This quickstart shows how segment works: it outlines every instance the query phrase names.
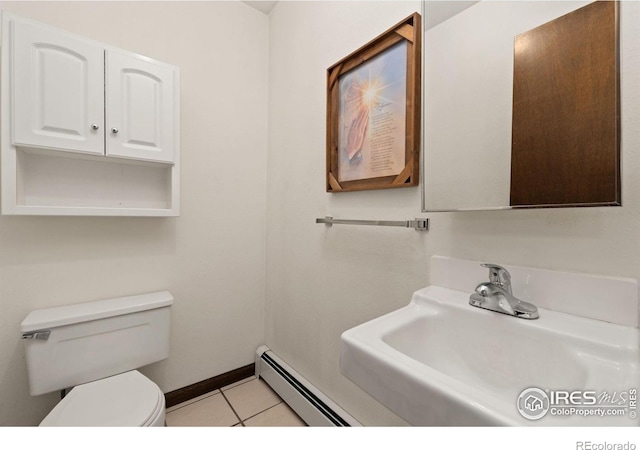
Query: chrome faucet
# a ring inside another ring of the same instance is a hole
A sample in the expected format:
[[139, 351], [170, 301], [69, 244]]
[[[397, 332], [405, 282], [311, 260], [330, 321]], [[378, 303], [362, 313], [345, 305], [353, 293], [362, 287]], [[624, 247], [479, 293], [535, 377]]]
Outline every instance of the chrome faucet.
[[480, 264], [489, 269], [489, 282], [480, 283], [475, 290], [476, 292], [470, 296], [469, 304], [473, 306], [525, 319], [537, 319], [539, 316], [537, 307], [527, 302], [520, 300], [513, 296], [511, 284], [511, 277], [508, 271], [504, 268], [498, 265], [489, 263]]

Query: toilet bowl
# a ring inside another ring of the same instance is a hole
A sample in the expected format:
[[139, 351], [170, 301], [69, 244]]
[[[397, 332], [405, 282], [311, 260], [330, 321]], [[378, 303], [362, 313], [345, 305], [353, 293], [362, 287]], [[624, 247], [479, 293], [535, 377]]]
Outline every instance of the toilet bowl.
[[43, 426], [165, 426], [165, 400], [163, 392], [156, 384], [135, 369], [167, 358], [169, 354], [170, 308], [174, 299], [168, 291], [37, 310], [30, 313], [21, 324], [22, 337], [24, 341], [31, 396], [72, 388], [39, 425]]
[[131, 426], [135, 427], [158, 426], [164, 426], [165, 418], [165, 402], [164, 395], [158, 386], [139, 372], [135, 370], [74, 387], [53, 409], [40, 424], [40, 426], [72, 426], [77, 427], [88, 426], [92, 427], [99, 426]]

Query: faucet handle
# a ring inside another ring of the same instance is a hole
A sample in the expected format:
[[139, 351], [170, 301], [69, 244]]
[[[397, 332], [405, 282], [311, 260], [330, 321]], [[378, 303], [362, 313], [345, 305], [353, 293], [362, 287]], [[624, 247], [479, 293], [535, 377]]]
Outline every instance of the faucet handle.
[[489, 269], [489, 279], [491, 283], [497, 285], [502, 286], [511, 294], [511, 278], [510, 274], [507, 269], [499, 265], [491, 263], [484, 263], [480, 265]]

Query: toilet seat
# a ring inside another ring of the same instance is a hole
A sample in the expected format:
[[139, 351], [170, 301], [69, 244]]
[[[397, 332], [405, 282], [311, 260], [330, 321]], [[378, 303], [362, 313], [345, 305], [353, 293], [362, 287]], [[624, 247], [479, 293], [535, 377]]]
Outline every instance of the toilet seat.
[[164, 426], [165, 406], [164, 395], [158, 386], [139, 372], [135, 370], [74, 387], [41, 422], [40, 426]]

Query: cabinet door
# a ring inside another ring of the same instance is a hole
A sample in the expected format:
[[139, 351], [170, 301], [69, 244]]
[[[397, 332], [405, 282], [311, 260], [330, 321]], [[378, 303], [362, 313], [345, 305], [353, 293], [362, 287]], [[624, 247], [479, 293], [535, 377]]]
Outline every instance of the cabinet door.
[[144, 57], [108, 50], [106, 61], [106, 102], [107, 126], [106, 155], [152, 161], [173, 162], [177, 133], [178, 104], [177, 87], [177, 69]]
[[12, 140], [14, 145], [51, 148], [85, 153], [104, 154], [104, 50], [99, 46], [87, 40], [50, 28], [12, 19], [11, 25], [12, 61], [13, 129]]

